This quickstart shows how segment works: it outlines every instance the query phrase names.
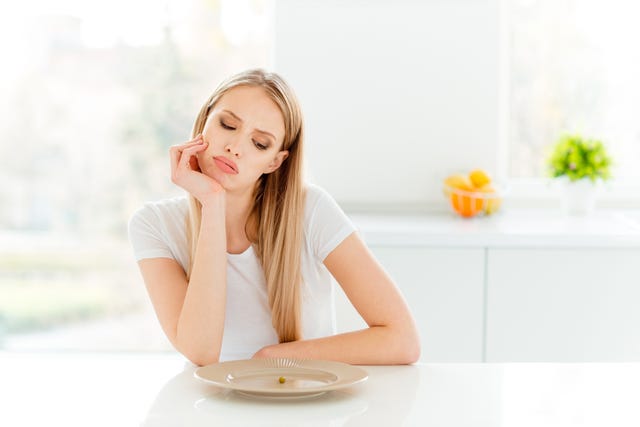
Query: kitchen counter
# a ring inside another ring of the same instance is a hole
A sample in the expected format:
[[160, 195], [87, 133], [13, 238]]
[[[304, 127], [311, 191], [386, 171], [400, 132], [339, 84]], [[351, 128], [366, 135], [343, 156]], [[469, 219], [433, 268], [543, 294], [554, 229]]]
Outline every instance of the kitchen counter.
[[290, 401], [264, 400], [246, 397], [204, 383], [192, 377], [195, 367], [176, 354], [134, 353], [0, 353], [0, 425], [11, 426], [63, 425], [68, 426], [256, 426], [423, 426], [427, 425], [448, 426], [593, 426], [614, 425], [618, 427], [640, 425], [637, 403], [640, 399], [640, 364], [421, 364], [410, 366], [365, 366], [370, 376], [364, 383], [309, 399]]
[[486, 217], [463, 218], [448, 212], [437, 212], [419, 215], [374, 215], [352, 214], [351, 219], [360, 230], [368, 244], [374, 246], [411, 246], [456, 247], [516, 248], [525, 247], [566, 248], [586, 247], [603, 248], [640, 248], [640, 211], [614, 211], [606, 210], [596, 211], [588, 216], [567, 216], [556, 210], [538, 210], [508, 209]]

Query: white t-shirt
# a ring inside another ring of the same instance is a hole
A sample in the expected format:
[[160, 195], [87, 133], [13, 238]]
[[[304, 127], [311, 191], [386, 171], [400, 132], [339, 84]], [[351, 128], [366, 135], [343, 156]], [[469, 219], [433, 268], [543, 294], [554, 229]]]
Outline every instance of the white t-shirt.
[[[302, 335], [306, 339], [335, 335], [334, 281], [323, 263], [328, 254], [357, 229], [330, 195], [318, 186], [308, 184], [304, 215], [304, 237], [301, 269], [304, 283], [302, 290]], [[240, 254], [227, 254], [227, 294], [225, 323], [220, 361], [249, 358], [261, 348], [278, 342], [278, 336], [272, 325], [263, 269], [251, 245], [246, 251]], [[176, 260], [185, 270], [189, 259], [186, 232], [186, 219], [188, 215], [188, 198], [181, 197], [147, 203], [134, 213], [129, 223], [129, 237], [137, 260], [162, 257]]]

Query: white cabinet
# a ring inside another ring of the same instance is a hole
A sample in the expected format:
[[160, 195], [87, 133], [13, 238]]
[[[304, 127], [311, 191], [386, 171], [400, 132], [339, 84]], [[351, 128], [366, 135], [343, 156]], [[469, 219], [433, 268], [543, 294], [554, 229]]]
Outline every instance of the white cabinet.
[[[435, 362], [540, 362], [582, 362], [640, 361], [640, 223], [629, 212], [600, 210], [587, 217], [569, 217], [550, 210], [524, 210], [508, 209], [498, 215], [468, 221], [448, 214], [396, 216], [358, 216], [354, 218], [377, 257], [395, 279], [408, 301], [420, 329], [423, 352], [422, 361]], [[364, 326], [342, 294], [338, 310], [341, 331]]]
[[[445, 248], [381, 246], [369, 245], [372, 251], [387, 271], [392, 276], [408, 302], [417, 323], [421, 338], [422, 350], [421, 362], [482, 362], [483, 334], [483, 307], [485, 250], [480, 248]], [[366, 326], [337, 285], [337, 323], [339, 332], [360, 329]]]
[[487, 272], [487, 301], [486, 362], [492, 362], [589, 362], [640, 361], [640, 249], [490, 249], [488, 253]]

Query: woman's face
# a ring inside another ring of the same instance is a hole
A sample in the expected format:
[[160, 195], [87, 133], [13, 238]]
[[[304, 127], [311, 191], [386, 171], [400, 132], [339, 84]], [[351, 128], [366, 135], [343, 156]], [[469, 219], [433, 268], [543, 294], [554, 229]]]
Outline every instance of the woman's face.
[[202, 172], [218, 181], [227, 190], [253, 190], [255, 184], [261, 175], [275, 171], [289, 154], [282, 149], [285, 131], [283, 117], [278, 107], [261, 87], [239, 86], [228, 91], [218, 100], [206, 121], [203, 131], [203, 140], [209, 144], [206, 150], [198, 155], [199, 166]]

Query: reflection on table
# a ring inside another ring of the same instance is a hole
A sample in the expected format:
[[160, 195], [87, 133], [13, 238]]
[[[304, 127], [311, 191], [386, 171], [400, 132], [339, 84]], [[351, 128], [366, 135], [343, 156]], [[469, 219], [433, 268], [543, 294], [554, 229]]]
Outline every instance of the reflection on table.
[[523, 427], [532, 426], [640, 426], [640, 413], [636, 408], [640, 398], [640, 364], [429, 364], [410, 366], [364, 366], [369, 374], [368, 380], [354, 386], [307, 399], [279, 400], [248, 397], [204, 383], [193, 376], [195, 367], [176, 354], [129, 353], [0, 353], [0, 426], [28, 426], [51, 425], [80, 426], [244, 426], [480, 426]]
[[[398, 366], [381, 368], [365, 367], [366, 371], [378, 370], [375, 375], [371, 375], [366, 382], [346, 389], [326, 393], [316, 397], [295, 400], [252, 397], [215, 387], [195, 379], [193, 374], [196, 367], [186, 363], [183, 371], [169, 380], [159, 392], [147, 415], [144, 426], [165, 426], [183, 424], [193, 426], [209, 424], [218, 425], [245, 426], [250, 425], [273, 426], [316, 426], [381, 425], [396, 425], [401, 422], [411, 410], [420, 379], [417, 366]], [[403, 389], [402, 393], [367, 393], [367, 389], [384, 390]]]

